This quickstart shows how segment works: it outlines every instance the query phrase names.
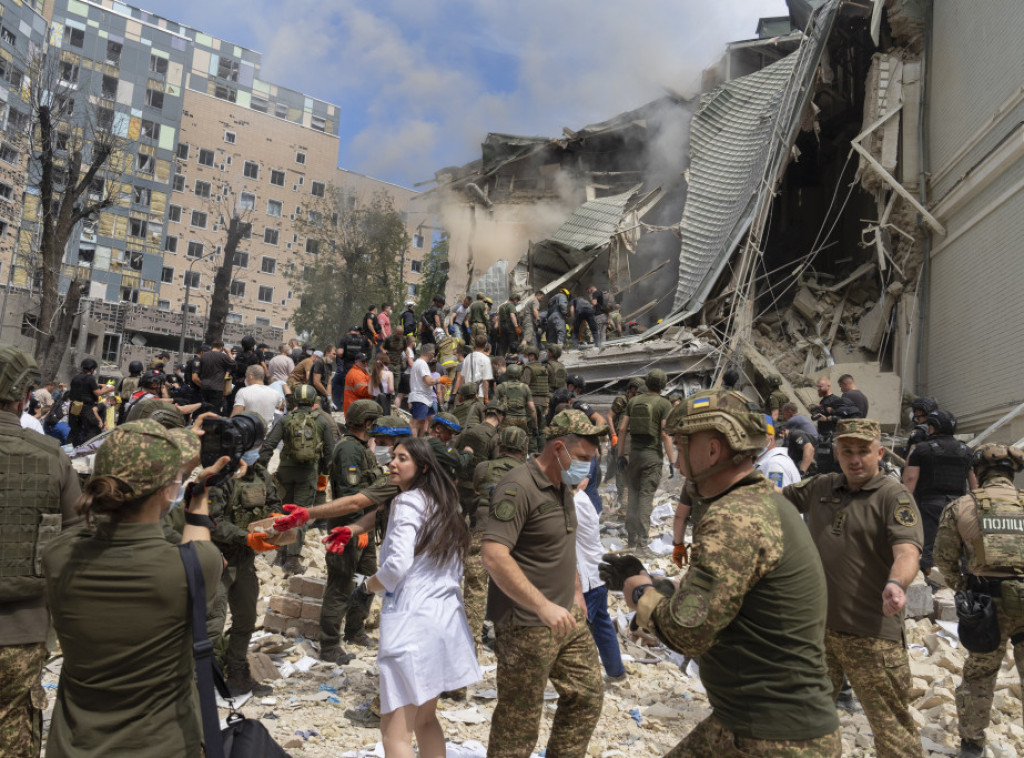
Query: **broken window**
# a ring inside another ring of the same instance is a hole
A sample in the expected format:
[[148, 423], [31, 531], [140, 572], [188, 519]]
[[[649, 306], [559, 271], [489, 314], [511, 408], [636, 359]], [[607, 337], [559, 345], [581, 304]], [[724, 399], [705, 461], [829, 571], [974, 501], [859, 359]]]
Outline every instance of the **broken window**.
[[268, 113], [269, 109], [269, 101], [264, 98], [253, 95], [250, 100], [250, 109], [263, 113]]
[[182, 209], [180, 206], [174, 205], [170, 205], [168, 208], [168, 217], [169, 221], [174, 222], [180, 222]]
[[148, 106], [158, 109], [162, 109], [164, 101], [164, 93], [153, 89], [146, 89], [146, 102]]
[[410, 269], [412, 273], [422, 273], [422, 262], [419, 260], [411, 260], [410, 265]]
[[73, 47], [82, 48], [84, 44], [84, 30], [75, 28], [69, 28], [67, 29], [68, 35], [67, 37], [69, 45]]
[[139, 299], [139, 292], [138, 288], [124, 287], [121, 290], [121, 300], [124, 302], [128, 302], [137, 304]]
[[153, 156], [140, 153], [138, 157], [138, 169], [137, 173], [150, 175], [154, 174], [155, 168], [155, 159]]
[[12, 200], [13, 194], [13, 187], [8, 184], [0, 182], [0, 199], [11, 201]]
[[102, 130], [108, 130], [112, 129], [114, 120], [115, 113], [113, 109], [101, 106], [98, 106], [96, 112], [97, 126]]
[[177, 248], [178, 238], [174, 236], [165, 237], [164, 244], [164, 251], [171, 253], [177, 253]]
[[274, 217], [281, 217], [283, 206], [280, 201], [272, 200], [268, 200], [267, 205], [267, 214]]
[[326, 131], [326, 119], [322, 117], [317, 116], [313, 116], [311, 120], [311, 128], [322, 132]]
[[286, 104], [281, 103], [277, 103], [275, 106], [275, 116], [279, 118], [286, 119], [288, 116], [288, 108]]
[[239, 70], [239, 62], [228, 58], [220, 57], [218, 64], [217, 77], [235, 82], [238, 82]]
[[127, 251], [125, 254], [125, 261], [129, 268], [135, 271], [141, 271], [143, 266], [143, 253], [134, 251]]
[[305, 153], [301, 152], [296, 152], [295, 161], [296, 163], [305, 165], [306, 161], [306, 157]]
[[0, 27], [0, 39], [6, 42], [12, 46], [16, 44], [16, 38], [13, 32], [6, 27]]
[[256, 198], [254, 194], [245, 192], [240, 193], [239, 205], [242, 210], [253, 210], [255, 206], [255, 202]]
[[170, 311], [170, 301], [166, 300], [157, 300], [157, 307], [159, 311]]
[[163, 265], [161, 273], [161, 283], [173, 283], [174, 279], [174, 267], [164, 266]]
[[306, 253], [317, 255], [319, 251], [320, 241], [315, 238], [307, 238], [306, 240], [305, 249]]
[[233, 88], [222, 85], [215, 85], [214, 96], [220, 99], [235, 103], [237, 99], [237, 90]]
[[145, 220], [132, 218], [130, 221], [130, 235], [136, 237], [144, 238], [146, 236], [147, 228], [147, 223]]
[[68, 61], [62, 61], [60, 64], [60, 79], [62, 83], [69, 84], [77, 84], [79, 80], [79, 64]]
[[157, 140], [159, 139], [160, 131], [160, 124], [150, 120], [142, 119], [140, 127], [140, 136], [146, 138]]
[[232, 131], [225, 131], [224, 136], [224, 141], [229, 144], [235, 144], [236, 140], [236, 133]]
[[182, 174], [176, 174], [173, 179], [172, 185], [173, 191], [184, 192], [185, 187], [186, 177]]
[[108, 39], [106, 49], [106, 61], [114, 65], [119, 65], [123, 48], [123, 44]]
[[424, 248], [424, 236], [421, 234], [413, 234], [413, 243], [414, 247], [419, 248]]
[[313, 181], [311, 184], [311, 195], [318, 197], [325, 197], [325, 183], [321, 182]]
[[163, 57], [151, 54], [150, 59], [150, 71], [157, 74], [166, 75], [168, 68], [168, 59]]
[[151, 189], [144, 187], [133, 187], [133, 203], [149, 207], [151, 200]]
[[176, 148], [176, 157], [183, 161], [187, 161], [189, 157], [190, 148], [189, 143], [179, 142]]

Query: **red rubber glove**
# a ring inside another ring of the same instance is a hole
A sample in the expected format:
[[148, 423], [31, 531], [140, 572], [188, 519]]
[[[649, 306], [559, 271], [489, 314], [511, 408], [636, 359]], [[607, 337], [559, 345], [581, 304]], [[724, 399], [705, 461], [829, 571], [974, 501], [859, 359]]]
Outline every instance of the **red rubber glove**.
[[674, 545], [672, 559], [676, 566], [681, 568], [685, 564], [689, 564], [688, 548], [686, 544], [682, 543], [683, 544]]
[[305, 525], [309, 520], [309, 514], [306, 508], [293, 504], [287, 504], [282, 507], [289, 515], [275, 519], [274, 528], [277, 532], [282, 532]]
[[255, 552], [260, 553], [278, 549], [280, 546], [267, 541], [268, 534], [264, 532], [254, 532], [247, 535], [246, 545]]
[[345, 547], [352, 537], [352, 530], [348, 527], [334, 527], [327, 536], [322, 539], [322, 543], [325, 544], [327, 551], [339, 555], [344, 553]]
[[357, 548], [364, 549], [368, 547], [369, 539], [369, 534], [365, 532], [357, 535]]

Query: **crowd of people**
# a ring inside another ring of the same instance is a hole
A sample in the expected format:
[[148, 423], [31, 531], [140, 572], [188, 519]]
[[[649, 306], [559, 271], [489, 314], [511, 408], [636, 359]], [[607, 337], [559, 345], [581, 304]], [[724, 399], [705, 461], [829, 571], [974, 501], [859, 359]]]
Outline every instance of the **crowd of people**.
[[[536, 748], [548, 680], [559, 694], [546, 754], [584, 757], [601, 712], [606, 686], [629, 676], [608, 610], [608, 592], [621, 592], [639, 627], [698, 663], [712, 712], [670, 752], [671, 756], [838, 756], [843, 751], [836, 708], [864, 708], [879, 757], [924, 755], [909, 701], [910, 671], [902, 623], [907, 588], [917, 575], [958, 588], [975, 615], [960, 624], [969, 655], [957, 697], [962, 756], [981, 756], [995, 680], [1007, 642], [1024, 637], [1024, 495], [1012, 486], [1024, 452], [998, 444], [971, 449], [955, 438], [956, 418], [925, 397], [910, 404], [916, 426], [901, 456], [885, 448], [867, 398], [850, 375], [817, 383], [819, 403], [803, 416], [777, 376], [767, 377], [760, 404], [737, 391], [739, 372], [724, 371], [721, 388], [680, 395], [659, 367], [631, 380], [604, 415], [584, 398], [585, 383], [559, 361], [567, 335], [622, 333], [609, 297], [591, 288], [582, 299], [558, 290], [542, 313], [540, 293], [512, 297], [494, 313], [482, 293], [446, 312], [439, 298], [420, 316], [376, 306], [334, 346], [283, 344], [274, 355], [249, 336], [233, 352], [213, 342], [183, 365], [133, 363], [122, 381], [103, 382], [90, 358], [66, 388], [41, 381], [30, 355], [0, 346], [0, 537], [5, 579], [0, 594], [0, 729], [9, 755], [38, 757], [43, 734], [39, 685], [51, 623], [64, 656], [46, 755], [197, 756], [205, 737], [196, 705], [191, 624], [182, 546], [197, 553], [206, 590], [207, 630], [233, 695], [272, 693], [250, 673], [247, 652], [257, 621], [257, 554], [270, 553], [290, 574], [305, 572], [301, 549], [311, 525], [322, 529], [327, 571], [320, 626], [319, 658], [345, 667], [355, 647], [377, 646], [382, 741], [387, 756], [444, 756], [446, 740], [435, 713], [440, 697], [465, 698], [465, 688], [482, 678], [477, 653], [484, 644], [496, 654], [497, 695], [487, 755], [525, 758]], [[678, 580], [653, 577], [646, 570], [652, 505], [667, 468], [681, 489], [672, 531]], [[600, 538], [601, 478], [613, 479], [630, 553], [605, 554]], [[92, 474], [79, 482], [66, 451], [94, 453]], [[380, 640], [371, 639], [364, 622], [380, 598]]]

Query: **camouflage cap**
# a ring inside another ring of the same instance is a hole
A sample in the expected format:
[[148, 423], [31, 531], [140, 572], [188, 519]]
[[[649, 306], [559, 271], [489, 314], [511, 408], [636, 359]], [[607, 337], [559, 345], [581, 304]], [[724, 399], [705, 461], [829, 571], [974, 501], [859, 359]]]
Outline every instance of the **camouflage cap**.
[[498, 437], [498, 444], [499, 448], [520, 453], [524, 455], [528, 452], [529, 444], [529, 438], [525, 430], [514, 426], [509, 426], [500, 431]]
[[445, 412], [441, 412], [433, 416], [431, 420], [431, 425], [438, 424], [448, 428], [457, 433], [461, 431], [461, 426], [457, 418], [452, 414]]
[[383, 411], [381, 407], [376, 401], [368, 399], [355, 400], [349, 407], [345, 415], [345, 421], [346, 425], [358, 426], [363, 424], [368, 420], [376, 419], [382, 415]]
[[314, 387], [308, 384], [304, 384], [296, 387], [293, 394], [298, 405], [313, 405], [317, 399], [317, 393]]
[[171, 403], [156, 397], [150, 397], [135, 403], [127, 415], [126, 421], [137, 421], [149, 418], [158, 422], [166, 429], [185, 428], [185, 420], [184, 416], [178, 407]]
[[556, 414], [545, 430], [545, 435], [548, 440], [571, 434], [582, 436], [602, 436], [608, 433], [608, 425], [597, 426], [592, 424], [583, 412], [575, 409], [566, 409]]
[[708, 390], [690, 396], [674, 407], [666, 419], [665, 432], [671, 435], [687, 436], [703, 431], [716, 431], [724, 435], [730, 446], [736, 453], [760, 451], [764, 447], [767, 431], [764, 414], [758, 406], [736, 391], [728, 390]]
[[24, 400], [28, 391], [39, 384], [41, 379], [37, 364], [31, 355], [12, 346], [4, 345], [0, 347], [0, 401], [13, 402]]
[[478, 390], [478, 385], [474, 382], [466, 382], [460, 387], [458, 395], [464, 398], [470, 398], [476, 395]]
[[838, 421], [836, 428], [835, 439], [847, 437], [869, 441], [881, 441], [881, 432], [879, 422], [870, 419], [858, 418], [851, 418]]
[[97, 451], [93, 469], [93, 476], [110, 476], [127, 485], [133, 499], [145, 497], [154, 493], [172, 481], [179, 471], [194, 455], [199, 445], [198, 439], [192, 432], [182, 429], [168, 430], [152, 419], [145, 419], [140, 421], [128, 422], [114, 429]]
[[411, 435], [411, 429], [407, 420], [402, 416], [396, 414], [378, 417], [371, 431], [371, 435], [376, 436], [402, 437]]

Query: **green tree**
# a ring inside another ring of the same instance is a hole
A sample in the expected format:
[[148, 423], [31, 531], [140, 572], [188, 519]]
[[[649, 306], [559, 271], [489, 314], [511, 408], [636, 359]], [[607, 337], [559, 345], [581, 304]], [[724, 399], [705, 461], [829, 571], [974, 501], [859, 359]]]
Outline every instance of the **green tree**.
[[430, 252], [423, 261], [423, 276], [418, 292], [417, 313], [421, 313], [430, 307], [433, 296], [438, 293], [443, 296], [447, 285], [449, 268], [448, 256], [449, 242], [447, 235], [433, 244]]
[[307, 333], [312, 343], [318, 346], [336, 343], [351, 325], [359, 323], [369, 304], [394, 303], [402, 301], [402, 265], [410, 240], [402, 214], [396, 210], [392, 196], [381, 190], [362, 203], [345, 188], [328, 185], [323, 197], [317, 197], [302, 207], [293, 224], [297, 234], [306, 241], [307, 260], [300, 270], [297, 266], [287, 273], [301, 302], [292, 320], [298, 333]]

